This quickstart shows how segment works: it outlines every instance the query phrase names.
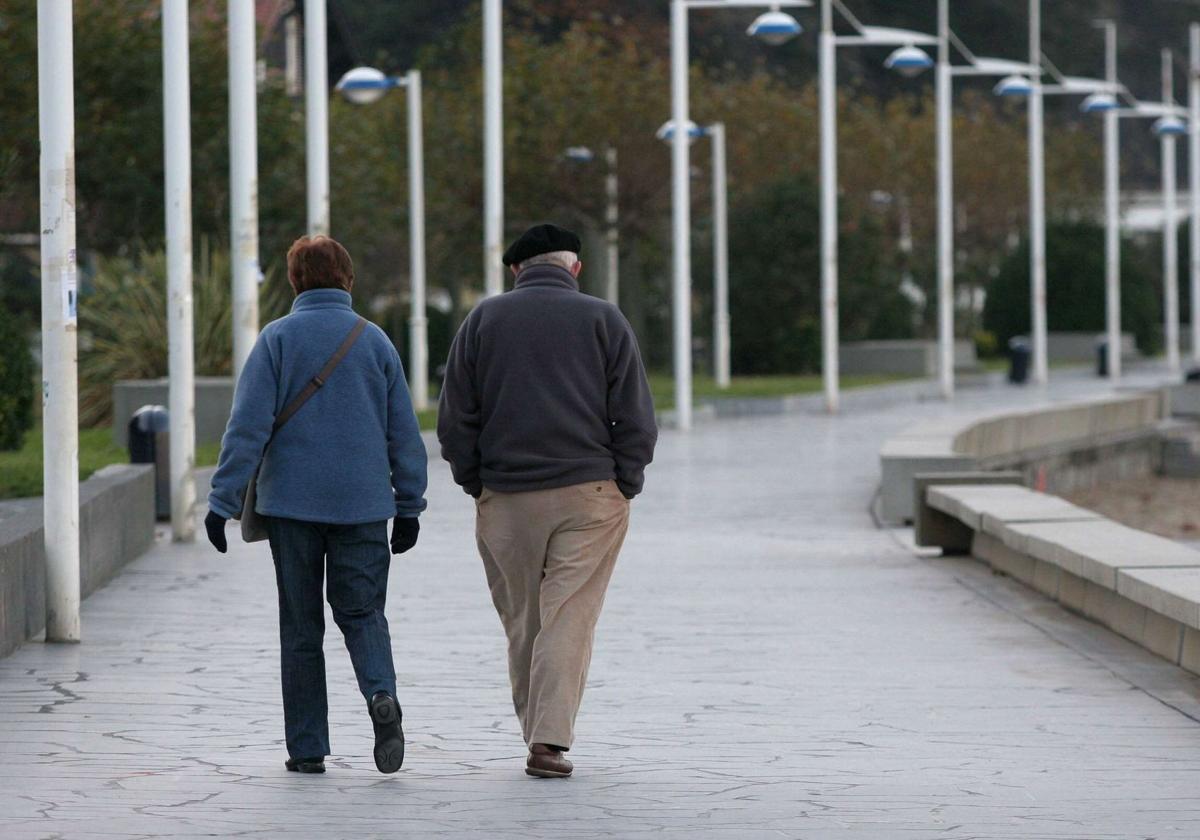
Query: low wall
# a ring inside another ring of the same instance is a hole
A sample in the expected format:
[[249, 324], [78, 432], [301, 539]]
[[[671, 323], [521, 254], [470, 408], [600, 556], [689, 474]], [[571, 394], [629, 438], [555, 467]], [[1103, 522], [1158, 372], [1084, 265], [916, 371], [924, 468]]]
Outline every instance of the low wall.
[[[155, 524], [153, 467], [146, 465], [112, 465], [101, 470], [80, 485], [80, 554], [81, 596], [86, 597], [112, 579], [125, 564], [145, 552], [153, 542]], [[25, 641], [39, 634], [45, 628], [45, 561], [42, 500], [38, 498], [0, 503], [0, 656], [6, 655]]]
[[[1047, 357], [1050, 362], [1063, 362], [1096, 363], [1098, 344], [1107, 339], [1107, 335], [1103, 333], [1079, 332], [1049, 332], [1047, 336]], [[1121, 358], [1131, 358], [1137, 355], [1136, 345], [1132, 334], [1121, 333]]]
[[[931, 377], [936, 375], [938, 370], [937, 344], [933, 341], [923, 340], [889, 340], [877, 341], [847, 342], [839, 346], [839, 369], [844, 374], [890, 374], [917, 377]], [[954, 347], [954, 362], [956, 369], [975, 369], [978, 365], [973, 341], [957, 340]]]
[[[195, 419], [197, 444], [219, 443], [224, 432], [232, 406], [233, 382], [231, 377], [197, 377], [195, 384]], [[127, 447], [129, 419], [135, 411], [145, 405], [168, 405], [168, 387], [167, 378], [152, 380], [118, 380], [113, 387], [113, 440], [121, 448]]]
[[913, 481], [919, 474], [989, 470], [1018, 470], [1031, 485], [1063, 493], [1103, 481], [1157, 473], [1162, 463], [1162, 441], [1160, 425], [1168, 413], [1168, 398], [1163, 391], [1157, 390], [1049, 405], [1018, 411], [951, 417], [917, 424], [886, 441], [880, 452], [881, 472], [881, 517], [892, 523], [910, 521], [914, 516]]
[[1126, 527], [1054, 496], [1011, 485], [967, 485], [945, 486], [933, 483], [923, 488], [916, 541], [920, 546], [940, 546], [954, 553], [968, 546], [973, 556], [991, 565], [994, 570], [1013, 577], [1072, 610], [1104, 626], [1189, 671], [1200, 674], [1200, 551], [1158, 536]]

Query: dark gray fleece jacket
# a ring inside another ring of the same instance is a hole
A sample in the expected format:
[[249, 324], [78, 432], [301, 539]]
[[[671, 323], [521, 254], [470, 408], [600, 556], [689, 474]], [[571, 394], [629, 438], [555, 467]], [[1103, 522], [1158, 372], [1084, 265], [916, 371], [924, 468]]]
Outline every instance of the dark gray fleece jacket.
[[653, 402], [633, 331], [617, 307], [582, 293], [569, 270], [537, 264], [521, 272], [512, 291], [482, 301], [465, 320], [452, 343], [440, 398], [438, 432], [443, 457], [450, 463], [455, 481], [474, 497], [485, 487], [501, 493], [553, 488], [612, 478], [630, 499], [642, 490], [644, 468], [652, 459], [657, 433]]

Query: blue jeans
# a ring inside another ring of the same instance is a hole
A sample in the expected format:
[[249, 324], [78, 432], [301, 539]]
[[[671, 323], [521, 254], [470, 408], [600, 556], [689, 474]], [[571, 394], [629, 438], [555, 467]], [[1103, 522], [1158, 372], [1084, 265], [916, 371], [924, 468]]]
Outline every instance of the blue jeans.
[[323, 641], [325, 628], [322, 589], [324, 574], [328, 566], [327, 596], [335, 622], [342, 631], [360, 689], [367, 701], [380, 690], [396, 697], [396, 681], [388, 626], [384, 611], [390, 556], [386, 521], [355, 525], [324, 524], [265, 516], [279, 591], [281, 675], [287, 749], [292, 758], [309, 758], [329, 755], [328, 709]]

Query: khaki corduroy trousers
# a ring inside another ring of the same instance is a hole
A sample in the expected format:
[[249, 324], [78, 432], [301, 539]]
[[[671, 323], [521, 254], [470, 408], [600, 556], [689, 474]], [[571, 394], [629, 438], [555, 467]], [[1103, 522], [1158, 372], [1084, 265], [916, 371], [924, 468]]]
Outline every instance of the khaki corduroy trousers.
[[537, 491], [502, 493], [485, 489], [477, 501], [477, 540], [493, 601], [508, 637], [508, 658], [514, 705], [526, 742], [570, 748], [574, 739], [574, 724], [584, 690], [591, 657], [594, 631], [615, 564], [628, 527], [630, 506], [612, 480]]

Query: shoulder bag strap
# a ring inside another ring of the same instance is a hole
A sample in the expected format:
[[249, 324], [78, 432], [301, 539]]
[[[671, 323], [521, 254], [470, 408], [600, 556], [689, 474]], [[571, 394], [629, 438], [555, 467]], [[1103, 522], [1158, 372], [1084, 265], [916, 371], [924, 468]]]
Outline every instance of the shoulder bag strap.
[[285, 407], [275, 420], [272, 433], [277, 431], [322, 387], [356, 342], [366, 327], [368, 321], [360, 316], [355, 326], [333, 355], [329, 359], [320, 372], [309, 381], [297, 397]]

